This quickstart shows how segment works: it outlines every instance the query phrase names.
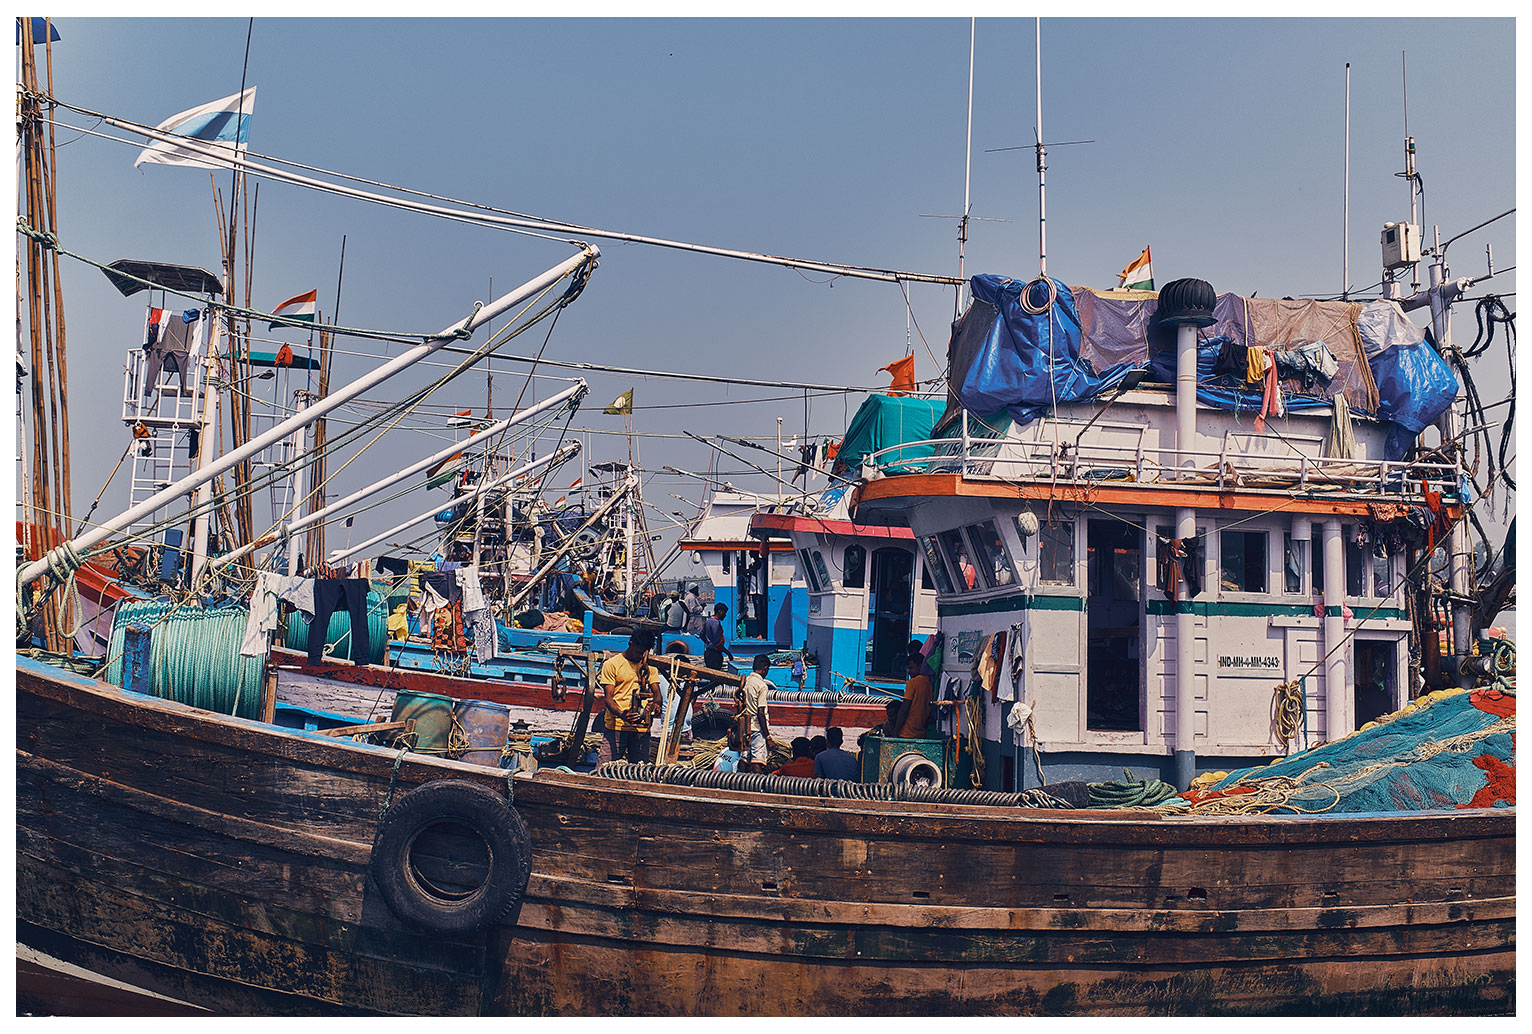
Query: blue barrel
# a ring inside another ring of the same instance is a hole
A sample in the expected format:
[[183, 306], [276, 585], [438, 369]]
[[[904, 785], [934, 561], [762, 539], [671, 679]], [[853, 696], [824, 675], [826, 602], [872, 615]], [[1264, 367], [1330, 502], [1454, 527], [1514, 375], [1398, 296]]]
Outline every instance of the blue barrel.
[[463, 760], [489, 765], [498, 765], [500, 755], [507, 743], [510, 723], [509, 707], [498, 703], [480, 700], [459, 700], [455, 708], [455, 715], [465, 742]]
[[414, 749], [418, 751], [445, 754], [449, 747], [453, 722], [453, 697], [401, 689], [397, 692], [391, 720], [398, 721], [414, 719]]

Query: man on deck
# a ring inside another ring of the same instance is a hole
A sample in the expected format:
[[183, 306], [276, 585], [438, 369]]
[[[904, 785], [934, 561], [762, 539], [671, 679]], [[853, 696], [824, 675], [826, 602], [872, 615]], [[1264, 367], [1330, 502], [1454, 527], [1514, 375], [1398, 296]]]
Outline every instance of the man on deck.
[[769, 748], [769, 729], [768, 696], [770, 684], [766, 677], [771, 663], [765, 654], [754, 657], [752, 673], [746, 677], [740, 691], [738, 720], [741, 731], [741, 760], [759, 765], [759, 771], [765, 771]]
[[926, 735], [932, 696], [932, 684], [918, 655], [907, 658], [907, 680], [903, 697], [892, 726], [899, 738], [920, 738]]
[[659, 686], [647, 658], [654, 642], [654, 633], [641, 629], [631, 636], [626, 650], [607, 659], [600, 670], [598, 681], [605, 695], [604, 732], [612, 759], [640, 763], [649, 761], [649, 731], [653, 719], [656, 693]]
[[701, 636], [704, 646], [704, 666], [713, 670], [727, 671], [732, 669], [723, 667], [725, 655], [732, 662], [733, 656], [725, 640], [724, 627], [722, 621], [728, 610], [726, 605], [720, 603], [715, 605], [712, 616], [702, 625]]

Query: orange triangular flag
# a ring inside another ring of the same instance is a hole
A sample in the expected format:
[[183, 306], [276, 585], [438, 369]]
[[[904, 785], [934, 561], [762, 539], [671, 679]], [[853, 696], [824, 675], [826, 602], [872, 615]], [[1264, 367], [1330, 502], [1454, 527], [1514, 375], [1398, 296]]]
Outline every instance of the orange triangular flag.
[[887, 394], [894, 395], [913, 393], [916, 389], [914, 374], [914, 357], [912, 353], [884, 367], [880, 368], [880, 372], [886, 371], [890, 373], [893, 379]]

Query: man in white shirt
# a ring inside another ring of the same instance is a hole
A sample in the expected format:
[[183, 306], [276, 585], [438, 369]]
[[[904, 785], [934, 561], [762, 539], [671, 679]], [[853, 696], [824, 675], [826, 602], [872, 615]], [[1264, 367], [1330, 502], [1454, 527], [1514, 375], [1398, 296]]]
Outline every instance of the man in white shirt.
[[771, 665], [769, 659], [764, 654], [754, 657], [752, 672], [744, 681], [739, 693], [739, 707], [737, 718], [740, 730], [741, 762], [757, 763], [763, 767], [758, 771], [765, 771], [769, 747], [768, 693], [771, 685], [764, 675]]

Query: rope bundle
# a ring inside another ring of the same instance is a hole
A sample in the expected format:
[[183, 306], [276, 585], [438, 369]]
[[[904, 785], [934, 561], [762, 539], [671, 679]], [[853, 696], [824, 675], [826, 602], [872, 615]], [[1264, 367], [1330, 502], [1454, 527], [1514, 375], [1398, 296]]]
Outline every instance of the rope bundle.
[[127, 628], [131, 625], [148, 625], [153, 627], [150, 645], [149, 688], [154, 696], [221, 713], [248, 718], [258, 717], [264, 664], [261, 657], [242, 657], [239, 652], [249, 612], [247, 608], [179, 609], [167, 599], [121, 602], [117, 606], [108, 648], [109, 660], [102, 675], [104, 680], [120, 686]]

